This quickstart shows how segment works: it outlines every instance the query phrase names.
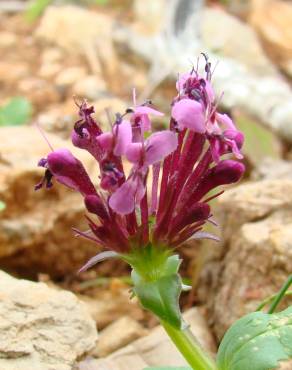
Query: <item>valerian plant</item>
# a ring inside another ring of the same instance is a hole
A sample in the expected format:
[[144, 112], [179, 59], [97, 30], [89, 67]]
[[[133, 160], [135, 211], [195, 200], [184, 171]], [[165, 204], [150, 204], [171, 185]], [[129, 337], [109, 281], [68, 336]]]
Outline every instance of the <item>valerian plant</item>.
[[[83, 165], [69, 150], [65, 148], [54, 150], [38, 162], [45, 170], [44, 177], [35, 189], [52, 188], [54, 180], [82, 194], [86, 208], [89, 231], [75, 230], [77, 234], [98, 244], [105, 250], [92, 258], [79, 271], [84, 271], [100, 261], [109, 258], [119, 258], [127, 262], [132, 268], [133, 291], [144, 308], [154, 313], [191, 367], [197, 370], [248, 370], [239, 364], [234, 367], [232, 354], [238, 347], [231, 348], [226, 339], [219, 355], [217, 363], [200, 347], [182, 317], [179, 305], [179, 297], [185, 287], [179, 274], [180, 258], [175, 252], [180, 245], [190, 239], [217, 238], [203, 230], [205, 223], [214, 223], [209, 202], [222, 193], [221, 186], [235, 183], [242, 177], [245, 167], [240, 161], [244, 137], [228, 115], [218, 112], [218, 105], [211, 82], [211, 65], [206, 57], [205, 75], [201, 77], [196, 69], [179, 76], [176, 84], [177, 94], [171, 103], [171, 116], [168, 129], [152, 133], [151, 117], [163, 115], [149, 101], [139, 104], [133, 96], [133, 105], [124, 112], [116, 114], [109, 131], [104, 132], [93, 116], [95, 109], [84, 101], [79, 106], [79, 120], [75, 123], [72, 135], [73, 145], [89, 152], [99, 164], [99, 182], [92, 181]], [[124, 170], [126, 162], [132, 164], [129, 173]], [[282, 322], [284, 315], [267, 322]], [[245, 340], [244, 331], [247, 326], [243, 324], [239, 330]], [[270, 369], [264, 365], [257, 370]], [[233, 344], [233, 331], [229, 336]], [[270, 324], [263, 324], [263, 331]], [[247, 350], [243, 356], [249, 356]]]

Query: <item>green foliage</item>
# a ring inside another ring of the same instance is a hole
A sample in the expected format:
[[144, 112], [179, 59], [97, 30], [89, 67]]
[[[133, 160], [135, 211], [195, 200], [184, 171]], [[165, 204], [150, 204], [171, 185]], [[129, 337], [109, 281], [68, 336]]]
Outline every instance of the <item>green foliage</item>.
[[35, 0], [30, 3], [26, 11], [26, 19], [31, 22], [35, 21], [41, 15], [45, 9], [53, 0]]
[[161, 278], [154, 282], [141, 282], [134, 285], [134, 291], [144, 308], [149, 310], [152, 312], [162, 320], [172, 325], [177, 328], [180, 328], [182, 323], [181, 314], [178, 301], [179, 301], [179, 297], [182, 290], [182, 283], [179, 274], [173, 274]]
[[217, 359], [218, 369], [221, 370], [270, 370], [278, 367], [280, 361], [288, 360], [292, 358], [292, 307], [289, 308], [279, 313], [270, 314], [259, 312], [255, 312], [247, 315], [237, 321], [226, 333], [219, 348]]
[[235, 117], [237, 126], [245, 135], [245, 140], [243, 149], [244, 153], [247, 157], [252, 159], [254, 163], [259, 163], [266, 157], [276, 158], [280, 158], [281, 150], [280, 142], [275, 134], [273, 133], [258, 122], [249, 118], [249, 117], [243, 115], [239, 115]]
[[[28, 7], [26, 11], [26, 17], [28, 21], [32, 22], [34, 21], [42, 15], [47, 6], [54, 2], [54, 0], [35, 0], [31, 2], [30, 2]], [[77, 3], [89, 5], [106, 5], [108, 2], [108, 0], [62, 0], [61, 3]]]
[[0, 200], [0, 212], [5, 210], [6, 206], [6, 203]]
[[179, 298], [184, 285], [178, 273], [179, 266], [181, 261], [177, 255], [173, 256], [168, 256], [167, 251], [149, 246], [143, 248], [143, 252], [139, 252], [130, 263], [133, 268], [132, 275], [133, 285], [133, 291], [140, 301], [143, 307], [151, 311], [162, 320], [177, 328], [181, 328], [182, 324], [182, 318], [179, 306]]
[[9, 126], [9, 125], [13, 126], [22, 125], [28, 122], [31, 117], [32, 112], [32, 108], [31, 104], [27, 99], [20, 97], [15, 97], [9, 101], [6, 105], [0, 108], [0, 126]]

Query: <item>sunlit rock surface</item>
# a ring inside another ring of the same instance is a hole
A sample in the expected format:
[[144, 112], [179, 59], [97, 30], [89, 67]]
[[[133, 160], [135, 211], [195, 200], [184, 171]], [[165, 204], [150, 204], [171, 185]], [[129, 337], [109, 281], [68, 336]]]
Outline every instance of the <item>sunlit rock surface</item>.
[[25, 280], [18, 280], [3, 272], [0, 272], [0, 351], [0, 368], [4, 370], [71, 370], [77, 359], [85, 355], [93, 349], [97, 340], [97, 335], [95, 323], [88, 313], [86, 306], [77, 299], [72, 293], [64, 291], [58, 291], [49, 287], [42, 283], [37, 283]]
[[[2, 206], [0, 213], [0, 267], [5, 269], [18, 271], [26, 276], [35, 274], [39, 272], [46, 272], [54, 276], [75, 272], [84, 264], [86, 260], [98, 252], [95, 244], [79, 238], [75, 238], [71, 227], [76, 227], [87, 231], [84, 206], [81, 196], [75, 192], [56, 182], [51, 190], [42, 189], [36, 192], [34, 190], [34, 185], [40, 181], [44, 173], [44, 169], [36, 167], [39, 159], [46, 156], [51, 150], [35, 127], [7, 127], [0, 129], [2, 139], [0, 145], [0, 198]], [[85, 165], [89, 172], [93, 174], [93, 178], [98, 176], [96, 166], [91, 158], [83, 151], [72, 147], [69, 142], [60, 139], [53, 135], [48, 135], [49, 140], [54, 148], [69, 147]]]
[[292, 181], [287, 179], [279, 179], [277, 180], [266, 180], [242, 185], [227, 192], [220, 198], [218, 211], [220, 226], [222, 230], [222, 244], [216, 250], [212, 249], [210, 259], [203, 271], [199, 292], [202, 300], [207, 302], [209, 307], [210, 320], [213, 324], [216, 335], [221, 338], [232, 323], [243, 315], [255, 310], [261, 301], [277, 292], [292, 271]]

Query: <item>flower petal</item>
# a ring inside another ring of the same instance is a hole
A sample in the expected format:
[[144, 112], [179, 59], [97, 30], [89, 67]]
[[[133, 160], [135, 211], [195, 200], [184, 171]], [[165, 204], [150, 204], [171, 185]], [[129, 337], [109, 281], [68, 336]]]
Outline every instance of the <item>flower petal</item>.
[[219, 121], [217, 122], [225, 127], [222, 128], [226, 129], [233, 130], [237, 131], [236, 127], [231, 118], [226, 114], [216, 113], [216, 120]]
[[123, 120], [120, 124], [115, 126], [114, 131], [116, 135], [116, 140], [115, 144], [114, 153], [116, 156], [120, 156], [125, 154], [127, 149], [129, 145], [132, 141], [132, 129], [131, 125], [129, 121]]
[[81, 194], [86, 195], [96, 194], [96, 191], [85, 169], [80, 161], [72, 155], [72, 153], [67, 149], [58, 149], [48, 155], [48, 167], [51, 172], [59, 182], [75, 190], [78, 190]]
[[175, 150], [178, 144], [177, 135], [169, 130], [158, 132], [151, 135], [146, 141], [146, 145], [145, 159], [144, 164], [149, 166], [162, 160]]
[[182, 99], [175, 104], [172, 109], [172, 116], [177, 122], [180, 129], [188, 128], [195, 132], [200, 133], [205, 133], [206, 129], [205, 122], [202, 105], [198, 102], [190, 99]]
[[163, 113], [148, 106], [138, 106], [134, 108], [134, 114], [144, 115], [144, 114], [148, 115], [150, 114], [158, 116], [162, 116], [164, 115]]
[[123, 215], [128, 214], [134, 211], [135, 207], [135, 201], [136, 185], [133, 181], [129, 180], [125, 182], [113, 193], [109, 200], [109, 205], [115, 212]]
[[126, 152], [126, 156], [128, 160], [132, 163], [137, 164], [140, 162], [142, 153], [142, 143], [138, 142], [140, 143], [133, 143], [129, 144]]
[[100, 146], [104, 151], [109, 151], [112, 147], [113, 141], [113, 137], [112, 133], [108, 132], [102, 134], [98, 136], [97, 136], [96, 140]]

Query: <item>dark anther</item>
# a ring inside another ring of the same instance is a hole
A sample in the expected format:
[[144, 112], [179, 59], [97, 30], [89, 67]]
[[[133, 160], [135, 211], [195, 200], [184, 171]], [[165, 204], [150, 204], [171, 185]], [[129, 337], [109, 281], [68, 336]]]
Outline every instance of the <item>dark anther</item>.
[[103, 170], [106, 171], [114, 171], [115, 169], [115, 164], [111, 162], [108, 162], [103, 165]]
[[83, 130], [84, 126], [85, 128], [85, 124], [83, 120], [81, 120], [77, 121], [74, 125], [74, 130], [79, 136], [79, 137], [83, 138], [84, 137]]
[[200, 90], [196, 89], [192, 89], [194, 90], [191, 90], [191, 94], [196, 100], [200, 100], [202, 98]]
[[132, 113], [134, 113], [134, 109], [132, 108], [127, 108], [126, 111], [127, 114]]
[[148, 99], [141, 105], [144, 106], [152, 105], [152, 100]]
[[122, 121], [123, 116], [118, 112], [114, 115], [116, 116], [115, 124], [120, 124]]

